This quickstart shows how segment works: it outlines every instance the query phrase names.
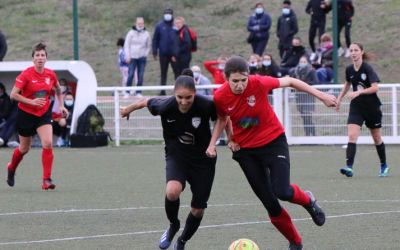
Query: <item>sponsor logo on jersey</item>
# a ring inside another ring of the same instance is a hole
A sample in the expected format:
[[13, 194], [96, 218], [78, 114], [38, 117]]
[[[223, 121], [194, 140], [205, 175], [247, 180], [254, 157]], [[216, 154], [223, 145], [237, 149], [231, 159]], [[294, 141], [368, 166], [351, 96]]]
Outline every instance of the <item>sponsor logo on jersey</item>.
[[247, 97], [247, 102], [249, 106], [254, 107], [256, 103], [256, 99], [254, 95], [250, 95], [252, 96]]
[[193, 117], [192, 120], [192, 124], [194, 128], [198, 128], [201, 123], [201, 118], [199, 117]]
[[259, 124], [259, 120], [258, 117], [252, 118], [254, 117], [244, 117], [239, 120], [239, 126], [245, 129], [247, 129], [255, 126]]

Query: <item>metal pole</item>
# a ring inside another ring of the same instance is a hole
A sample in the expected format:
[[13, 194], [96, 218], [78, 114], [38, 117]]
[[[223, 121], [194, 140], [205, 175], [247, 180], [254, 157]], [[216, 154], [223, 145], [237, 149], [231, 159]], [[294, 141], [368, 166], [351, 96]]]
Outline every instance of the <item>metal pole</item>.
[[338, 15], [337, 0], [331, 0], [332, 10], [332, 27], [333, 37], [332, 35], [333, 41], [333, 63], [334, 79], [334, 83], [337, 84], [338, 84]]
[[78, 29], [78, 5], [77, 1], [79, 0], [73, 0], [73, 30], [74, 36], [73, 34], [74, 46], [74, 60], [79, 60], [79, 48]]

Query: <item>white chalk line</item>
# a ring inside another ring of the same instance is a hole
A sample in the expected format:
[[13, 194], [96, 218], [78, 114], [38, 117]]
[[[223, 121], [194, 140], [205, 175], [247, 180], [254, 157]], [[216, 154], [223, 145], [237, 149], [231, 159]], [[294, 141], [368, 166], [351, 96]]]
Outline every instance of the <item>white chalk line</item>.
[[[24, 245], [46, 243], [58, 242], [67, 241], [84, 240], [100, 238], [128, 236], [137, 235], [151, 234], [158, 233], [164, 233], [165, 229], [163, 230], [156, 230], [146, 231], [132, 232], [113, 234], [105, 234], [86, 236], [79, 236], [73, 237], [61, 238], [42, 240], [22, 241], [4, 242], [0, 242], [0, 246], [11, 245]], [[348, 217], [373, 215], [384, 214], [400, 213], [400, 210], [396, 210], [394, 211], [384, 211], [372, 212], [354, 213], [338, 215], [327, 216], [327, 219], [332, 219]], [[208, 229], [228, 227], [246, 225], [263, 224], [270, 223], [270, 221], [256, 221], [254, 222], [249, 222], [231, 223], [219, 224], [202, 226], [198, 229]], [[293, 221], [304, 221], [311, 220], [311, 218], [300, 218], [296, 219], [293, 219]]]
[[[75, 208], [70, 209], [50, 210], [32, 211], [10, 212], [4, 213], [0, 213], [0, 216], [14, 216], [18, 215], [43, 214], [52, 214], [73, 213], [108, 212], [115, 212], [137, 210], [165, 209], [163, 207], [156, 206], [152, 207], [137, 207], [115, 208], [100, 208], [78, 209], [73, 209]], [[321, 203], [396, 203], [400, 202], [400, 200], [340, 200], [332, 201], [325, 200], [317, 202]], [[207, 206], [210, 207], [221, 207], [244, 206], [257, 206], [261, 204], [258, 202], [256, 203], [241, 203], [233, 204], [235, 203], [229, 204], [213, 204]], [[184, 205], [180, 208], [188, 208], [188, 205]]]

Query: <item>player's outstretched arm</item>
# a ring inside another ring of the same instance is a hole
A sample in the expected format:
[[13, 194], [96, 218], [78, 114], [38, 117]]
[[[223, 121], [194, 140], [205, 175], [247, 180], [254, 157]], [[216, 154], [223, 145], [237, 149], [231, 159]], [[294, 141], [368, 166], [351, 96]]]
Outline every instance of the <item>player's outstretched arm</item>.
[[145, 97], [141, 97], [139, 100], [133, 103], [128, 106], [125, 107], [123, 106], [120, 107], [120, 114], [123, 119], [125, 117], [129, 118], [129, 114], [134, 111], [142, 108], [147, 107], [147, 105], [149, 98]]
[[336, 97], [333, 95], [325, 93], [317, 89], [298, 79], [290, 77], [282, 77], [284, 78], [279, 78], [281, 88], [287, 87], [291, 87], [299, 91], [305, 92], [310, 94], [316, 97], [328, 107], [335, 107], [337, 103]]
[[347, 93], [350, 88], [350, 83], [346, 82], [337, 99], [337, 102], [336, 111], [339, 111], [341, 103], [341, 102], [343, 98]]
[[223, 130], [226, 126], [228, 118], [227, 116], [218, 116], [218, 118], [214, 126], [212, 136], [208, 147], [206, 151], [207, 156], [212, 157], [216, 157], [217, 153], [216, 152], [216, 142], [220, 135]]

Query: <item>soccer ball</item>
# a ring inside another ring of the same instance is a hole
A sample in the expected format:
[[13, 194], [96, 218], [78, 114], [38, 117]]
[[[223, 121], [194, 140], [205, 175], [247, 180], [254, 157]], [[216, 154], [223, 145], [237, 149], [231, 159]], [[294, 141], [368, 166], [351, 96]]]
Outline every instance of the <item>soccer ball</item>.
[[253, 241], [249, 239], [239, 239], [233, 242], [232, 242], [228, 249], [229, 250], [259, 250], [259, 248], [257, 244]]

